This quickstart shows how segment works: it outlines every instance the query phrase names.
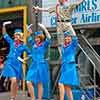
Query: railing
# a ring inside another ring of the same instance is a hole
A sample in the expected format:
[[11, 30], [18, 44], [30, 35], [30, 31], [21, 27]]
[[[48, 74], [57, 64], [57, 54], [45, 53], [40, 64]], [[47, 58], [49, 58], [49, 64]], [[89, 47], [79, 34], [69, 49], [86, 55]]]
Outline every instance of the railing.
[[[79, 46], [78, 44], [79, 47], [91, 63], [93, 66], [93, 78], [88, 74], [87, 76], [83, 76], [84, 78], [88, 77], [88, 82], [89, 80], [88, 84], [89, 82], [89, 87], [88, 87], [83, 83], [81, 81], [81, 84], [80, 89], [83, 94], [84, 96], [85, 94], [86, 99], [84, 100], [91, 100], [92, 97], [93, 100], [97, 99], [96, 98], [98, 94], [98, 97], [100, 97], [100, 93], [98, 91], [99, 89], [100, 90], [97, 85], [96, 82], [96, 70], [99, 74], [100, 76], [100, 65], [99, 67], [100, 63], [100, 57], [99, 56], [91, 45], [86, 38], [82, 35], [80, 35], [79, 37], [78, 35], [79, 41]], [[57, 82], [59, 78], [60, 74], [59, 71], [60, 73], [60, 68], [57, 73], [57, 75], [53, 88], [51, 92], [51, 97], [53, 95], [55, 90], [56, 90]], [[89, 93], [88, 88], [93, 88], [93, 92], [95, 92], [91, 95], [90, 93], [90, 98], [88, 95]], [[82, 79], [81, 75], [80, 76]], [[98, 88], [98, 90], [96, 89]]]
[[80, 35], [79, 37], [78, 35], [79, 41], [79, 46], [80, 48], [89, 60], [93, 65], [99, 74], [100, 76], [100, 57], [91, 45], [86, 38], [82, 35]]
[[[96, 88], [97, 88], [96, 81], [96, 70], [99, 74], [100, 76], [100, 57], [91, 45], [86, 38], [82, 35], [80, 35], [79, 37], [78, 35], [79, 41], [79, 46], [78, 44], [79, 47], [88, 59], [91, 63], [93, 66], [93, 80], [89, 74], [88, 77], [90, 88], [92, 85], [94, 89], [94, 93], [93, 98], [95, 100], [96, 99], [96, 95], [97, 93], [100, 98], [100, 93], [98, 92]], [[83, 84], [85, 83], [81, 83], [81, 87], [80, 88], [83, 92], [83, 93], [87, 98], [87, 100], [92, 100], [88, 97], [87, 93], [88, 95], [88, 91], [89, 90], [83, 89], [87, 87]]]

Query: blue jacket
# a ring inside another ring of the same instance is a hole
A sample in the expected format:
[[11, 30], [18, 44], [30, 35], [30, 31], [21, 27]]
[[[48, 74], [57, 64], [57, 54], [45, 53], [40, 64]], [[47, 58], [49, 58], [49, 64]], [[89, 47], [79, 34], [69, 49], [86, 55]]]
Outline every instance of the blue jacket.
[[4, 39], [9, 43], [10, 48], [9, 53], [7, 57], [8, 60], [9, 58], [14, 59], [15, 58], [16, 59], [21, 56], [24, 51], [26, 51], [29, 57], [30, 55], [31, 57], [31, 52], [29, 48], [23, 43], [18, 45], [18, 47], [15, 47], [14, 44], [15, 44], [14, 40], [11, 39], [7, 33], [4, 35]]
[[78, 40], [76, 36], [73, 36], [72, 39], [71, 44], [70, 42], [69, 46], [65, 47], [63, 45], [61, 46], [62, 58], [62, 63], [67, 62], [65, 63], [75, 62], [75, 58], [76, 50], [78, 44]]
[[47, 49], [48, 49], [48, 47], [51, 42], [52, 41], [46, 38], [46, 40], [42, 42], [42, 45], [36, 48], [36, 44], [32, 37], [29, 37], [28, 40], [29, 43], [32, 47], [32, 59], [35, 61], [39, 61], [37, 62], [45, 60], [44, 59], [45, 54]]

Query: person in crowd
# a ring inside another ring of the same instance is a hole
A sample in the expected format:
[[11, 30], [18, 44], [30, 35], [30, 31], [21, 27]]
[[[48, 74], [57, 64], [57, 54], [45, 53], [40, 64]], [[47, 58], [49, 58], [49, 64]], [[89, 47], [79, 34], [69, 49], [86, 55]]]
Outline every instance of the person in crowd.
[[3, 70], [2, 75], [3, 76], [10, 79], [11, 83], [10, 90], [11, 95], [10, 93], [10, 100], [15, 100], [17, 93], [18, 87], [17, 85], [18, 81], [23, 79], [23, 76], [22, 63], [25, 63], [23, 62], [27, 59], [26, 58], [22, 59], [21, 57], [24, 51], [26, 51], [29, 57], [31, 57], [31, 52], [29, 48], [24, 44], [23, 39], [24, 36], [21, 29], [15, 29], [14, 36], [14, 40], [8, 35], [6, 29], [6, 25], [13, 23], [10, 21], [6, 21], [8, 22], [3, 22], [2, 34], [4, 38], [8, 43], [10, 47], [10, 49], [9, 53], [6, 58], [7, 58], [5, 62]]
[[[49, 8], [41, 8], [37, 6], [33, 6], [33, 12], [37, 12], [36, 13], [40, 11], [49, 12], [50, 14], [52, 13], [56, 13], [57, 19], [57, 33], [59, 33], [58, 36], [58, 44], [63, 45], [60, 47], [62, 48], [58, 50], [61, 51], [62, 57], [61, 71], [61, 75], [58, 83], [59, 84], [60, 100], [64, 100], [64, 91], [66, 91], [67, 95], [69, 100], [73, 100], [73, 97], [71, 89], [73, 86], [77, 86], [79, 85], [79, 81], [76, 68], [75, 57], [75, 52], [78, 42], [77, 37], [76, 39], [76, 34], [72, 26], [71, 21], [72, 17], [72, 13], [76, 7], [77, 7], [85, 0], [79, 0], [73, 3], [69, 3], [71, 2], [67, 0], [58, 0], [56, 6]], [[66, 33], [71, 33], [69, 34]], [[71, 34], [73, 35], [70, 35]]]
[[76, 36], [76, 34], [74, 34], [70, 31], [65, 31], [64, 34], [64, 44], [63, 44], [59, 46], [59, 50], [61, 57], [61, 69], [60, 74], [61, 72], [60, 77], [58, 82], [60, 95], [60, 100], [64, 100], [64, 93], [65, 91], [68, 97], [68, 100], [73, 100], [72, 87], [78, 87], [80, 84], [78, 73], [75, 59], [76, 49], [78, 45], [78, 40]]
[[39, 23], [39, 25], [38, 23], [39, 27], [45, 32], [39, 31], [37, 31], [33, 34], [35, 35], [35, 39], [33, 39], [30, 35], [31, 32], [32, 34], [32, 30], [31, 29], [27, 30], [29, 31], [28, 34], [29, 32], [28, 37], [28, 41], [29, 43], [32, 47], [32, 63], [30, 67], [29, 68], [26, 78], [28, 90], [30, 95], [32, 99], [32, 100], [36, 100], [34, 88], [35, 85], [39, 86], [38, 87], [38, 100], [42, 100], [42, 96], [44, 91], [43, 90], [43, 84], [46, 83], [48, 84], [49, 80], [49, 72], [48, 63], [46, 59], [45, 58], [45, 54], [51, 42], [51, 37], [48, 31], [45, 27], [44, 25]]

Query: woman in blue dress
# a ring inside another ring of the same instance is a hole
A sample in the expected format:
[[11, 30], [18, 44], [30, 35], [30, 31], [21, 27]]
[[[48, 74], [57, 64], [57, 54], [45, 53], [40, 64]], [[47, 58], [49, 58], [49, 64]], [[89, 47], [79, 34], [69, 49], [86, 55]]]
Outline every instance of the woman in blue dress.
[[27, 52], [28, 56], [31, 56], [31, 52], [29, 48], [23, 43], [23, 34], [21, 29], [16, 29], [14, 35], [14, 40], [11, 39], [13, 38], [9, 38], [11, 37], [7, 34], [6, 29], [5, 25], [6, 27], [6, 25], [12, 23], [8, 21], [9, 22], [4, 22], [3, 24], [2, 33], [4, 38], [8, 43], [10, 47], [10, 49], [9, 53], [5, 62], [4, 68], [2, 73], [2, 77], [3, 76], [10, 79], [11, 83], [11, 90], [10, 88], [11, 94], [10, 93], [11, 97], [10, 100], [15, 100], [16, 94], [17, 96], [17, 91], [18, 87], [17, 84], [18, 80], [22, 80], [23, 78], [22, 63], [23, 61], [24, 63], [24, 59], [21, 58], [21, 56], [25, 50]]
[[[43, 83], [48, 83], [49, 81], [49, 74], [48, 63], [47, 61], [44, 57], [47, 50], [49, 46], [50, 45], [51, 37], [47, 29], [46, 29], [44, 25], [40, 24], [38, 24], [42, 30], [43, 30], [46, 36], [46, 39], [44, 39], [45, 37], [43, 33], [43, 32], [39, 31], [35, 32], [35, 39], [34, 41], [32, 37], [27, 38], [29, 39], [28, 40], [29, 43], [32, 47], [32, 63], [29, 69], [26, 77], [28, 90], [32, 99], [33, 100], [35, 100], [36, 99], [34, 93], [34, 85], [37, 84], [38, 86], [38, 100], [42, 100], [43, 88]], [[30, 34], [28, 35], [30, 36]]]
[[59, 86], [60, 98], [60, 100], [64, 100], [64, 92], [65, 90], [68, 97], [68, 100], [73, 100], [73, 97], [71, 88], [74, 86], [79, 86], [79, 82], [80, 84], [78, 74], [75, 61], [75, 57], [76, 49], [78, 44], [78, 40], [74, 31], [73, 35], [71, 31], [67, 31], [65, 32], [64, 33], [64, 44], [60, 46], [59, 50], [62, 57], [61, 70], [60, 78], [58, 82]]

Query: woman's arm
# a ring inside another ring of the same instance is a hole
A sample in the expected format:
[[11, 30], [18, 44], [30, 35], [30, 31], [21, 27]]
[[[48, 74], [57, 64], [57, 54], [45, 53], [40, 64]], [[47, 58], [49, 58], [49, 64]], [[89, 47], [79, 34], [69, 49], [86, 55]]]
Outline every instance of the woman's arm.
[[24, 46], [24, 51], [28, 53], [27, 54], [28, 56], [24, 58], [21, 58], [19, 55], [17, 59], [21, 62], [23, 63], [27, 63], [25, 61], [29, 59], [31, 56], [31, 52], [29, 48], [25, 45]]
[[3, 22], [2, 34], [5, 35], [7, 33], [6, 30], [6, 25], [13, 23], [10, 21], [6, 21], [8, 22]]
[[51, 13], [56, 12], [56, 7], [45, 8], [41, 8], [38, 6], [33, 6], [33, 12], [40, 12], [38, 11], [43, 12], [47, 12]]
[[45, 32], [46, 38], [51, 39], [51, 36], [46, 27], [42, 24], [38, 23], [39, 27]]
[[33, 32], [31, 28], [33, 25], [34, 24], [31, 24], [27, 26], [27, 34], [28, 42], [31, 46], [32, 45], [34, 44], [34, 40], [31, 36], [31, 35]]
[[27, 37], [31, 37], [30, 36], [33, 32], [31, 28], [33, 25], [34, 24], [29, 24], [31, 25], [27, 25], [27, 34], [28, 32]]
[[43, 43], [44, 47], [47, 49], [51, 43], [51, 36], [46, 28], [43, 24], [38, 23], [38, 24], [43, 31], [44, 31], [46, 38], [44, 42]]
[[6, 29], [6, 25], [11, 24], [11, 21], [8, 21], [3, 23], [2, 34], [5, 40], [11, 45], [12, 45], [13, 41], [7, 33]]
[[2, 34], [3, 36], [7, 33], [6, 30], [5, 26], [3, 26], [2, 30]]
[[48, 8], [41, 8], [38, 6], [34, 6], [32, 7], [34, 12], [35, 10], [36, 12], [41, 11], [48, 12]]

